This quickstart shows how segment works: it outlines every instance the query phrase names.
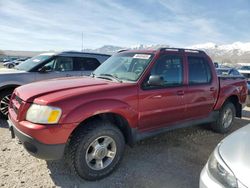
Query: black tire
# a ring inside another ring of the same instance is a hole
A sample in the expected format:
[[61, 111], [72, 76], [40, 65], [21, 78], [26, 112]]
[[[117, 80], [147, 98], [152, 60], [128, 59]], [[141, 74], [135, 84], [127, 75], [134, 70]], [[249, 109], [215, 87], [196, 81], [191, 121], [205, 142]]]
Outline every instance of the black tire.
[[8, 64], [7, 68], [8, 67], [10, 69], [11, 69], [15, 66], [12, 64]]
[[[236, 113], [235, 107], [233, 103], [229, 102], [226, 102], [222, 107], [219, 113], [219, 117], [217, 121], [215, 123], [211, 124], [211, 127], [215, 132], [224, 134], [225, 133], [229, 132], [231, 129], [232, 128]], [[225, 120], [224, 116], [226, 112], [227, 114], [228, 110], [232, 113], [232, 118], [228, 118], [231, 119], [230, 122], [231, 123], [226, 124], [224, 118]]]
[[[88, 180], [92, 181], [101, 179], [105, 177], [114, 171], [118, 166], [122, 158], [124, 150], [125, 144], [124, 136], [118, 128], [108, 122], [95, 121], [91, 121], [81, 127], [74, 133], [66, 150], [66, 156], [67, 162], [75, 173], [82, 178]], [[107, 136], [112, 138], [116, 145], [116, 153], [112, 161], [108, 166], [103, 169], [99, 170], [95, 170], [90, 167], [89, 166], [86, 158], [85, 158], [91, 144], [98, 138], [103, 136]]]
[[5, 104], [8, 100], [7, 101], [6, 97], [10, 99], [11, 94], [13, 93], [13, 89], [7, 89], [9, 90], [4, 90], [0, 92], [0, 118], [3, 119], [8, 119], [8, 107], [7, 103], [5, 106]]
[[250, 95], [248, 94], [246, 101], [246, 106], [249, 107], [250, 107]]

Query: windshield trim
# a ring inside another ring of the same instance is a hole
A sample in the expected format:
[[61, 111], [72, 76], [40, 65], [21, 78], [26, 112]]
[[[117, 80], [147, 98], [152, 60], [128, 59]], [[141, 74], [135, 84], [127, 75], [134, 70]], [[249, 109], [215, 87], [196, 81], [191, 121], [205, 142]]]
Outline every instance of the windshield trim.
[[39, 68], [40, 68], [46, 64], [54, 58], [58, 56], [56, 55], [51, 55], [50, 57], [42, 62], [36, 66], [35, 66], [30, 70], [28, 71], [31, 72], [37, 72]]
[[[23, 63], [25, 63], [25, 61], [15, 67], [15, 69], [28, 72], [32, 72], [36, 71], [39, 66], [40, 68], [40, 66], [45, 64], [49, 61], [55, 56], [53, 55], [42, 55], [44, 54], [40, 55], [42, 54], [35, 56], [30, 59], [26, 60], [29, 61], [34, 58], [34, 59], [39, 56], [45, 56], [48, 58], [43, 60], [40, 61], [40, 63], [39, 61], [37, 65], [34, 65], [34, 66], [27, 69], [20, 69], [19, 66]], [[30, 63], [32, 63], [31, 61]]]
[[[117, 56], [128, 53], [140, 54], [144, 54], [151, 55], [150, 60], [147, 64], [143, 71], [140, 75], [136, 80], [132, 80], [120, 78], [118, 78], [121, 82], [119, 83], [138, 83], [144, 74], [145, 72], [153, 61], [155, 57], [155, 54], [150, 52], [136, 52], [132, 51], [134, 52], [125, 51], [125, 52], [115, 54], [112, 56]], [[98, 74], [98, 76], [95, 72], [96, 70], [91, 74], [93, 77], [97, 77], [98, 78], [100, 76], [102, 76]]]

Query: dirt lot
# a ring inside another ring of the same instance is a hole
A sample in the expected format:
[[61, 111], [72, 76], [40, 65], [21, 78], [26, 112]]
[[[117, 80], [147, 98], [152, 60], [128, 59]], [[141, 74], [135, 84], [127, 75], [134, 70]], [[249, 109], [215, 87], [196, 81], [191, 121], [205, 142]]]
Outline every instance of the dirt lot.
[[[108, 177], [100, 181], [92, 182], [88, 182], [80, 179], [70, 172], [69, 168], [61, 161], [48, 162], [34, 158], [27, 153], [15, 140], [11, 140], [7, 125], [5, 121], [0, 121], [0, 133], [1, 137], [0, 148], [0, 187], [52, 187], [61, 187], [65, 188], [74, 187], [154, 187], [188, 187], [193, 188], [198, 187], [199, 177], [200, 172], [213, 149], [217, 144], [225, 135], [216, 134], [209, 130], [198, 126], [190, 128], [175, 130], [159, 136], [145, 140], [139, 143], [133, 148], [127, 147], [123, 160], [119, 168], [112, 174]], [[234, 130], [239, 128], [249, 123], [250, 119], [237, 119], [234, 124]], [[245, 111], [244, 115], [250, 117], [250, 111]]]

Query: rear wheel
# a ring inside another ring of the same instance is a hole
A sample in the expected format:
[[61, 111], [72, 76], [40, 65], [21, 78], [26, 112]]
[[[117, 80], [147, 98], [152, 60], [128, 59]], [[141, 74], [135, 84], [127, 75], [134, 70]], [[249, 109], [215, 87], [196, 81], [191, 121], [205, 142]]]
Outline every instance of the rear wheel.
[[68, 157], [69, 163], [78, 176], [84, 179], [91, 180], [97, 180], [102, 178], [113, 172], [120, 162], [123, 154], [125, 143], [124, 138], [120, 130], [110, 123], [106, 122], [94, 121], [85, 125], [79, 129], [77, 131], [73, 136], [68, 147], [69, 156]]
[[7, 119], [8, 117], [8, 109], [11, 96], [13, 92], [13, 89], [8, 89], [10, 90], [5, 90], [0, 93], [0, 114], [1, 118]]
[[11, 69], [16, 65], [12, 64], [8, 64], [7, 68], [8, 67], [10, 69]]
[[221, 109], [219, 113], [219, 117], [217, 121], [211, 125], [212, 129], [216, 132], [221, 133], [227, 133], [232, 128], [234, 119], [235, 117], [236, 112], [234, 104], [233, 104], [230, 102], [226, 102]]

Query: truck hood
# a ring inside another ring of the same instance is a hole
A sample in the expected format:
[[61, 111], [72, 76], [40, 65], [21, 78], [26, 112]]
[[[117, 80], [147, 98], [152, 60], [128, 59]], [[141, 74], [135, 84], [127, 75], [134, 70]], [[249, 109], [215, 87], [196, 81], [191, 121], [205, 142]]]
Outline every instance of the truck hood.
[[249, 124], [244, 127], [238, 130], [227, 137], [223, 140], [219, 148], [219, 152], [222, 158], [235, 175], [238, 180], [245, 185], [245, 186], [250, 187], [250, 181], [249, 177], [250, 171], [250, 124]]
[[17, 74], [27, 72], [25, 71], [15, 69], [1, 68], [0, 69], [0, 75], [3, 74]]
[[17, 88], [15, 92], [17, 96], [18, 96], [23, 100], [27, 102], [32, 102], [36, 98], [46, 95], [54, 93], [61, 93], [59, 94], [65, 93], [69, 94], [68, 90], [75, 90], [82, 89], [80, 90], [85, 89], [84, 91], [96, 90], [99, 91], [103, 89], [104, 87], [114, 85], [120, 85], [120, 83], [102, 79], [87, 77], [74, 77], [70, 78], [65, 78], [49, 80], [37, 82], [25, 85]]

